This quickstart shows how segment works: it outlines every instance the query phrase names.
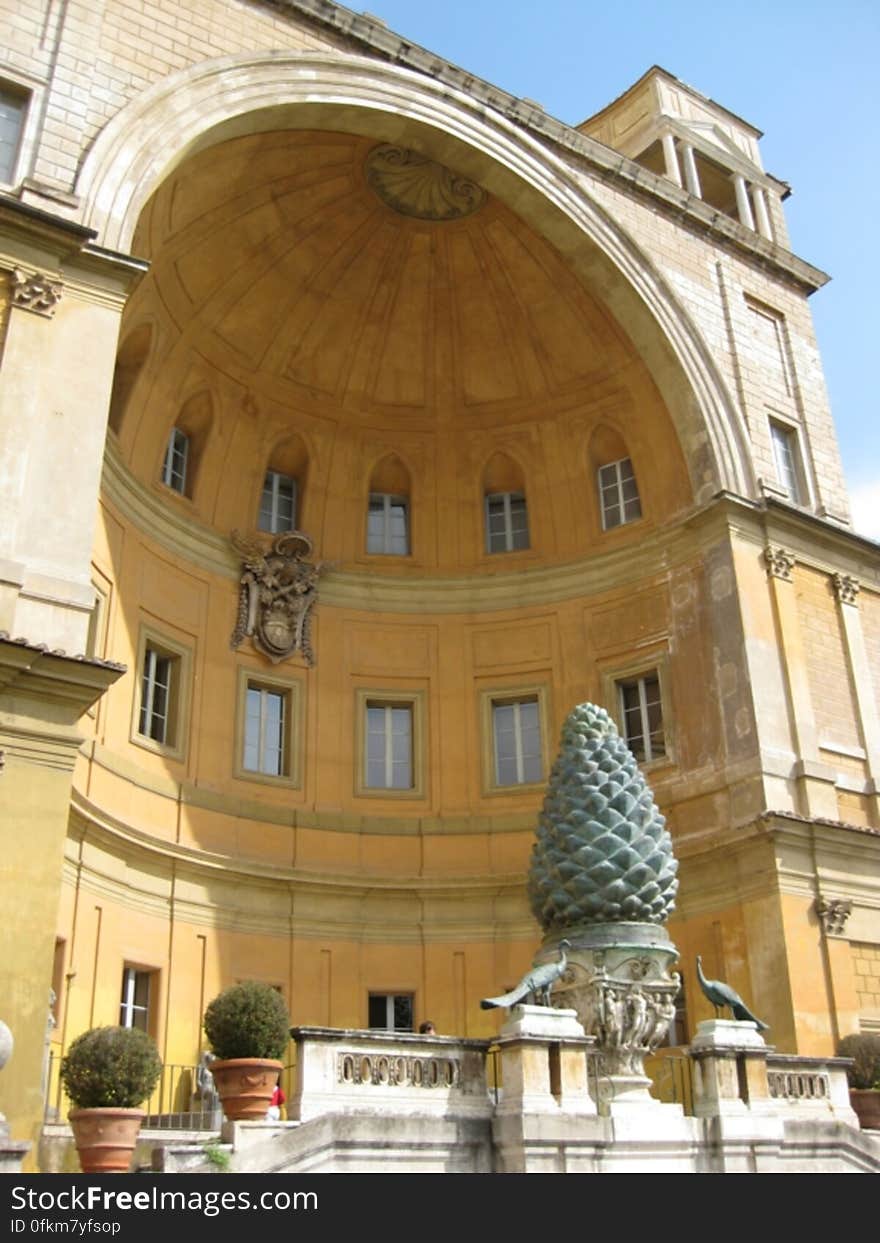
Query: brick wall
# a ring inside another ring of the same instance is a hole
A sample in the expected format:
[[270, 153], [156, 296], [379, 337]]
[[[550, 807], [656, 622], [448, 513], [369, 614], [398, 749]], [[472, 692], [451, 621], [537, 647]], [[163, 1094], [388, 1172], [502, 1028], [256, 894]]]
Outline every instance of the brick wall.
[[12, 71], [32, 75], [47, 84], [41, 140], [30, 175], [60, 189], [72, 189], [81, 159], [97, 134], [116, 113], [150, 85], [176, 71], [217, 56], [282, 49], [327, 50], [339, 45], [332, 35], [322, 36], [293, 20], [285, 20], [257, 2], [237, 0], [193, 0], [185, 5], [176, 0], [69, 0], [65, 6], [56, 0], [0, 0], [0, 24], [12, 34], [7, 44], [0, 48], [0, 62]]

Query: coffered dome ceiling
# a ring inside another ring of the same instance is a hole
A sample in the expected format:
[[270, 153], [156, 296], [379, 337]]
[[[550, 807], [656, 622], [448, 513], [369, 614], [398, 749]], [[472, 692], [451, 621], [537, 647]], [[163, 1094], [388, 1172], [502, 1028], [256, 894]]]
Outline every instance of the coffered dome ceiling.
[[152, 304], [165, 323], [162, 365], [182, 377], [195, 358], [270, 402], [332, 419], [345, 417], [392, 426], [472, 425], [551, 417], [556, 411], [628, 387], [625, 371], [638, 365], [620, 328], [569, 272], [557, 252], [502, 203], [441, 165], [359, 136], [320, 132], [286, 131], [249, 135], [201, 152], [176, 168], [144, 210], [133, 249], [154, 265], [130, 308], [132, 314]]

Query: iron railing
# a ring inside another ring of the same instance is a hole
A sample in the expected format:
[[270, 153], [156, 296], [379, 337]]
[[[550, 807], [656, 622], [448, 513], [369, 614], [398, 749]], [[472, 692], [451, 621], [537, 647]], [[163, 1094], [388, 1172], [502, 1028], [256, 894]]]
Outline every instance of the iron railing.
[[[219, 1130], [222, 1122], [222, 1111], [215, 1091], [210, 1087], [205, 1090], [199, 1089], [199, 1067], [166, 1062], [163, 1067], [155, 1090], [144, 1107], [146, 1114], [143, 1125], [146, 1129]], [[48, 1060], [46, 1102], [44, 1116], [45, 1123], [66, 1123], [70, 1105], [60, 1080], [60, 1057], [52, 1052]]]

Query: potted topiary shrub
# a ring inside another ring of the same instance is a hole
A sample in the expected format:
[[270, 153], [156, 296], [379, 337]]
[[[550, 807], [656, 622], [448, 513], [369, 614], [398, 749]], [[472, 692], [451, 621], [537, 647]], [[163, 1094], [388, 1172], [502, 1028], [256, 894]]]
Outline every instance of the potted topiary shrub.
[[211, 1001], [205, 1012], [204, 1028], [209, 1044], [217, 1059], [210, 1066], [226, 1117], [231, 1121], [264, 1119], [283, 1066], [281, 1059], [287, 1046], [290, 1021], [284, 1001], [277, 989], [257, 981], [247, 981], [227, 988]]
[[847, 1071], [852, 1109], [858, 1114], [861, 1128], [867, 1130], [880, 1130], [880, 1034], [861, 1033], [848, 1035], [839, 1042], [837, 1051], [839, 1056], [853, 1059]]
[[82, 1169], [85, 1173], [124, 1173], [128, 1171], [144, 1114], [140, 1106], [151, 1094], [160, 1076], [162, 1065], [156, 1045], [146, 1033], [138, 1029], [107, 1026], [88, 1030], [74, 1040], [62, 1062], [60, 1074], [64, 1089], [74, 1108], [68, 1113]]

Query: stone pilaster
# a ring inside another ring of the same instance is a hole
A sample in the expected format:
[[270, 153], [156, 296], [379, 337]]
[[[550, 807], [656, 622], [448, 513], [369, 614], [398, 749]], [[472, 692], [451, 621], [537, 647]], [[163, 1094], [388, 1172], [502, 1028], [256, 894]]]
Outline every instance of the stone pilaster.
[[843, 630], [847, 658], [851, 671], [856, 700], [860, 733], [865, 751], [872, 816], [875, 824], [880, 825], [880, 717], [874, 692], [874, 682], [866, 647], [858, 601], [860, 586], [858, 579], [850, 575], [835, 572], [832, 579]]
[[802, 813], [815, 817], [837, 819], [838, 811], [834, 771], [820, 761], [815, 720], [810, 690], [806, 656], [800, 626], [792, 573], [796, 560], [793, 552], [769, 543], [763, 552], [776, 614], [786, 683], [789, 699], [789, 716], [795, 753], [797, 757], [793, 775], [797, 781]]

